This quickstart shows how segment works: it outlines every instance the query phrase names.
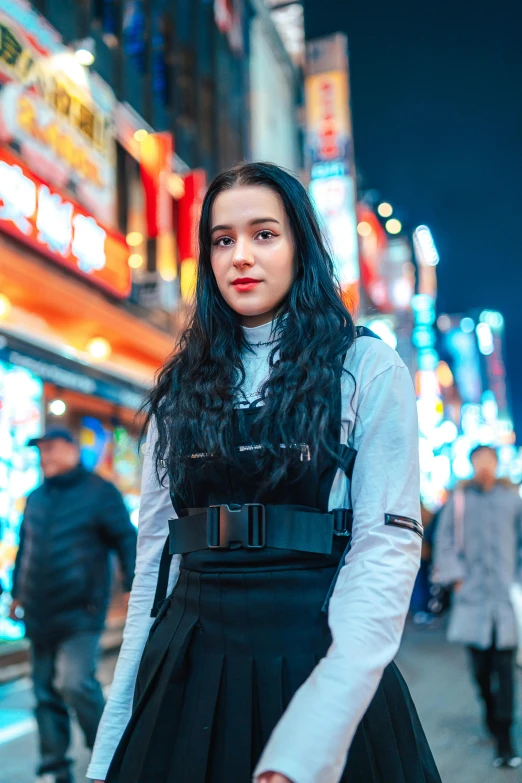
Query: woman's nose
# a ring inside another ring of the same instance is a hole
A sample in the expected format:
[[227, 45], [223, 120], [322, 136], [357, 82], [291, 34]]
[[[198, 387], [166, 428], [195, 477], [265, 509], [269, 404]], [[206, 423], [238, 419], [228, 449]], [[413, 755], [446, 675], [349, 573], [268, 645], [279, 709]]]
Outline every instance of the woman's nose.
[[233, 259], [233, 263], [236, 268], [240, 268], [246, 266], [252, 266], [253, 262], [253, 254], [249, 243], [246, 239], [238, 237], [234, 248]]

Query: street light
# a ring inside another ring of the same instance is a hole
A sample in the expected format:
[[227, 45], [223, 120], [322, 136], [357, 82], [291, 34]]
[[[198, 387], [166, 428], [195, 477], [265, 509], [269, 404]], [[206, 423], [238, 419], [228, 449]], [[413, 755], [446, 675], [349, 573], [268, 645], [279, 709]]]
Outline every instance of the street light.
[[387, 232], [393, 235], [401, 233], [402, 227], [402, 223], [398, 219], [392, 218], [387, 220], [385, 226]]
[[77, 61], [83, 66], [88, 67], [94, 63], [95, 59], [95, 43], [93, 38], [89, 37], [78, 41], [75, 46], [75, 56]]
[[143, 241], [143, 233], [136, 231], [132, 231], [127, 234], [126, 240], [127, 244], [131, 247], [136, 247], [140, 245]]
[[413, 237], [416, 255], [420, 264], [435, 267], [439, 262], [439, 255], [434, 242], [430, 229], [425, 224], [417, 227], [413, 233]]
[[56, 399], [51, 401], [49, 405], [49, 412], [56, 416], [60, 416], [64, 414], [66, 410], [66, 405], [64, 401], [60, 399]]
[[128, 261], [129, 268], [136, 269], [140, 268], [143, 264], [143, 258], [139, 253], [134, 253], [129, 256]]
[[393, 209], [390, 204], [386, 202], [381, 202], [383, 203], [379, 204], [377, 210], [379, 215], [384, 218], [390, 218], [393, 213]]
[[86, 349], [93, 359], [100, 361], [108, 359], [112, 351], [110, 344], [105, 338], [97, 337], [90, 340], [87, 345]]
[[11, 312], [12, 307], [11, 302], [8, 297], [4, 294], [0, 294], [0, 319], [7, 319]]
[[357, 230], [358, 234], [362, 237], [366, 237], [371, 235], [372, 231], [371, 225], [365, 221], [360, 221], [357, 226]]

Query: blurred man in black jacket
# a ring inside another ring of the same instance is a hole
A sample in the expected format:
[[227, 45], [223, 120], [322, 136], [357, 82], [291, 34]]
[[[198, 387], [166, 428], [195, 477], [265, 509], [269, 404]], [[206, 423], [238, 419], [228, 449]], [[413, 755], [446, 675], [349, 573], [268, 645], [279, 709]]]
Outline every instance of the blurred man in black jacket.
[[31, 642], [32, 666], [41, 756], [38, 779], [51, 783], [72, 783], [71, 762], [67, 755], [70, 738], [69, 707], [74, 709], [88, 746], [92, 748], [104, 705], [103, 695], [95, 674], [98, 647], [110, 599], [111, 577], [110, 551], [118, 553], [126, 593], [131, 589], [135, 563], [136, 535], [121, 495], [115, 486], [81, 466], [79, 447], [67, 429], [53, 429], [28, 444], [39, 448], [44, 482], [28, 498], [21, 529], [20, 544], [14, 571], [11, 616], [16, 617], [22, 608], [27, 635]]

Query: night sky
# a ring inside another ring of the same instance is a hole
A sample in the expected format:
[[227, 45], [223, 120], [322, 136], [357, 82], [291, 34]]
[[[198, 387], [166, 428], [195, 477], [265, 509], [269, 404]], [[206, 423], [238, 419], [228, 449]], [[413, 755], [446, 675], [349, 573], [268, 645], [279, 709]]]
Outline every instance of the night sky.
[[355, 3], [351, 0], [306, 0], [307, 37], [313, 37], [341, 30], [349, 36], [355, 155], [362, 187], [376, 189], [402, 213], [406, 225], [429, 224], [440, 252], [438, 312], [461, 312], [475, 307], [501, 310], [506, 320], [506, 363], [518, 442], [522, 444], [522, 163], [522, 6], [514, 1], [502, 0], [493, 4], [449, 1], [379, 0]]

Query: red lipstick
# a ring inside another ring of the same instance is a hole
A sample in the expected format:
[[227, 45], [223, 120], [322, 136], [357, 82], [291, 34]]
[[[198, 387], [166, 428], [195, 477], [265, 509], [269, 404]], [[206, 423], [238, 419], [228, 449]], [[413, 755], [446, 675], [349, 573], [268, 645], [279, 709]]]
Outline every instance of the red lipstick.
[[261, 281], [251, 278], [245, 277], [234, 280], [232, 284], [238, 291], [242, 292], [246, 292], [254, 289]]

